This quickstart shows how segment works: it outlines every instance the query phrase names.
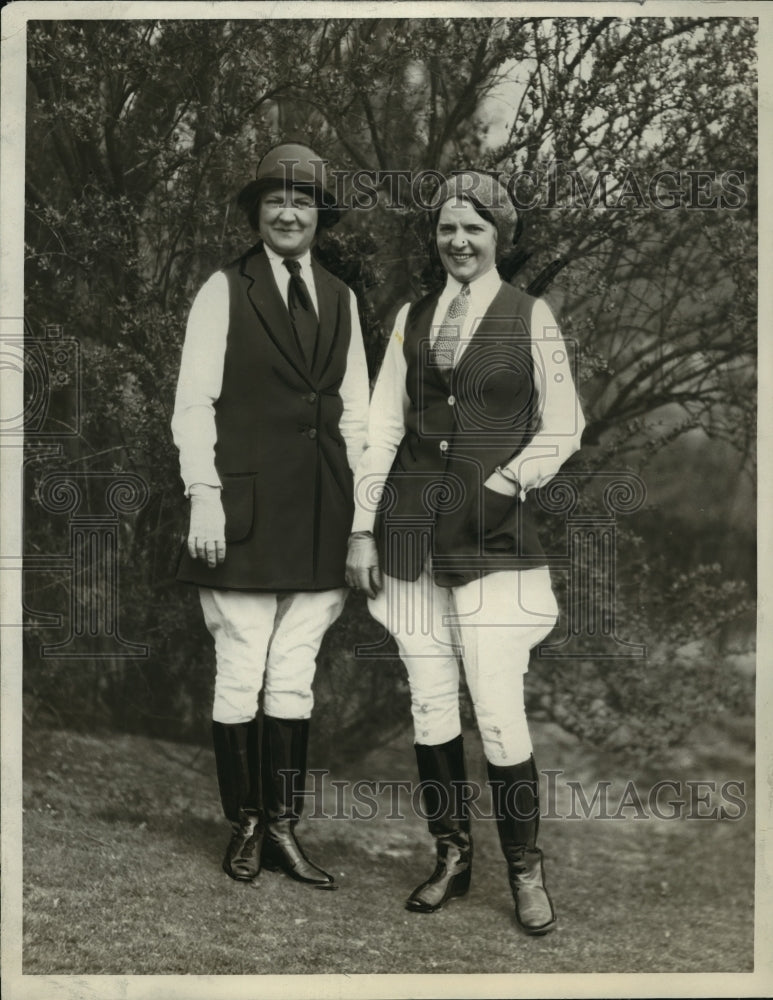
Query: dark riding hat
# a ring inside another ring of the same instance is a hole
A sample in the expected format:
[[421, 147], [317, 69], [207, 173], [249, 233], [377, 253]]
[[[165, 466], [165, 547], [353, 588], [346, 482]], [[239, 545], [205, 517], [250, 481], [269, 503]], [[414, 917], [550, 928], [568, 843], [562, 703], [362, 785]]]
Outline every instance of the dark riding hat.
[[340, 216], [335, 197], [330, 191], [327, 184], [326, 162], [305, 144], [293, 142], [283, 142], [269, 149], [258, 163], [255, 179], [247, 184], [238, 195], [237, 204], [246, 211], [253, 228], [262, 195], [268, 191], [280, 187], [296, 187], [313, 192], [320, 214], [319, 225], [325, 227], [333, 226]]
[[491, 174], [486, 172], [465, 170], [456, 172], [441, 183], [430, 203], [430, 209], [434, 215], [435, 226], [440, 209], [447, 200], [460, 199], [469, 201], [481, 216], [491, 222], [497, 230], [497, 249], [499, 253], [505, 253], [512, 249], [518, 223], [518, 214], [506, 188]]

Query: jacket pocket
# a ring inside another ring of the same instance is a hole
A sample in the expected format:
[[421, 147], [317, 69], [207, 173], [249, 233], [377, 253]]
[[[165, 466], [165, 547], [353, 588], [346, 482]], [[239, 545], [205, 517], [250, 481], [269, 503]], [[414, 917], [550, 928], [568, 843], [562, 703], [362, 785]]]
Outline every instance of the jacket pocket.
[[514, 537], [515, 523], [515, 511], [518, 501], [517, 497], [500, 493], [484, 486], [482, 490], [482, 537], [487, 540], [487, 545], [494, 543], [498, 549], [504, 547], [508, 549]]
[[254, 518], [255, 496], [255, 475], [250, 473], [245, 475], [226, 475], [222, 477], [222, 501], [225, 514], [225, 541], [233, 543], [245, 540], [252, 533]]

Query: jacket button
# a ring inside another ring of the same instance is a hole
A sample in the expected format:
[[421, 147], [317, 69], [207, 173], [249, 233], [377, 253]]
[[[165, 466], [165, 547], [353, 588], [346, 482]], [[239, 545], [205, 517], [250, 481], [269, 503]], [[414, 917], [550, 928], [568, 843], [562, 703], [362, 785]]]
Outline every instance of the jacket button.
[[447, 441], [445, 440], [444, 440], [440, 442], [439, 447], [441, 452], [445, 452], [447, 451], [449, 446]]
[[454, 395], [450, 395], [447, 400], [448, 404], [448, 405], [452, 406], [455, 405], [456, 400]]
[[312, 392], [307, 395], [306, 399], [309, 404], [313, 404], [317, 399], [317, 394], [314, 392]]
[[312, 439], [316, 438], [317, 434], [317, 432], [316, 428], [311, 427], [313, 428], [309, 428], [308, 432], [308, 436], [311, 440]]

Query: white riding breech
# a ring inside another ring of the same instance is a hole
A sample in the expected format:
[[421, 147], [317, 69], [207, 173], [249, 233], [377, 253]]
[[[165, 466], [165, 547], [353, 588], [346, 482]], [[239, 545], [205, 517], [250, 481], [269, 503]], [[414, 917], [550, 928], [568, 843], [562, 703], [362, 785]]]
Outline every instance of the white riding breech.
[[222, 723], [248, 722], [256, 715], [259, 693], [263, 687], [263, 705], [266, 715], [286, 719], [309, 719], [313, 705], [312, 685], [316, 667], [316, 657], [325, 632], [341, 613], [348, 593], [345, 589], [281, 594], [198, 588], [206, 625], [215, 642], [216, 672], [213, 719]]
[[368, 604], [372, 615], [392, 632], [408, 673], [416, 743], [435, 746], [455, 738], [460, 732], [458, 659], [462, 660], [487, 760], [502, 766], [527, 760], [532, 748], [524, 707], [523, 678], [528, 668], [530, 650], [547, 636], [557, 621], [558, 610], [547, 567], [517, 571], [494, 572], [461, 587], [438, 588], [426, 566], [417, 580], [412, 582], [385, 576], [383, 590]]

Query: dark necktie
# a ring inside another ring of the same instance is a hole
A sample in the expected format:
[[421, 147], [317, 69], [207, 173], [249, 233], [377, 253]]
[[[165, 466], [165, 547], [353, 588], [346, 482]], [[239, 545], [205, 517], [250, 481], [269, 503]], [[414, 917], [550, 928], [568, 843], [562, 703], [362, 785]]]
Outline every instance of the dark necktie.
[[301, 274], [301, 264], [296, 260], [285, 259], [283, 263], [290, 273], [290, 278], [288, 290], [288, 309], [298, 343], [309, 367], [313, 362], [318, 330], [318, 318], [307, 286]]
[[449, 370], [453, 368], [456, 354], [461, 337], [460, 323], [467, 314], [469, 307], [470, 288], [468, 284], [463, 284], [460, 290], [450, 303], [431, 350], [431, 362], [444, 370]]

